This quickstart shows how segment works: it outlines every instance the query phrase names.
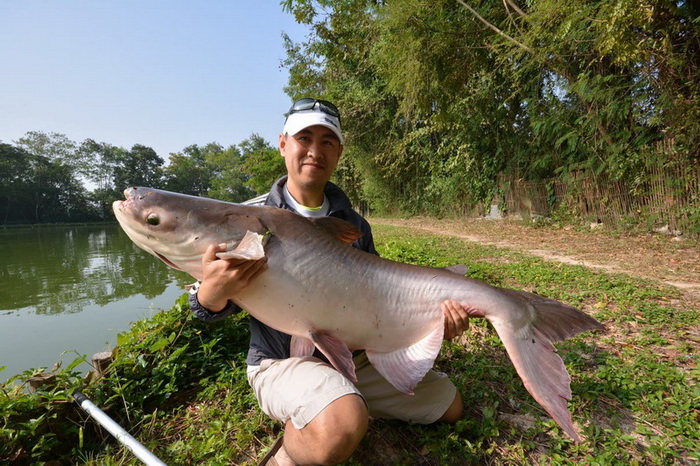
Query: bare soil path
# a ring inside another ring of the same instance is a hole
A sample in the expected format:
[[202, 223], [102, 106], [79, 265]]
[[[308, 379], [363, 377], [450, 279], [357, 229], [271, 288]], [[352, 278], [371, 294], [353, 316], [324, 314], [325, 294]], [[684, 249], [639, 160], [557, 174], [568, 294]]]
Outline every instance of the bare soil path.
[[660, 234], [628, 235], [602, 231], [584, 231], [572, 228], [555, 228], [530, 226], [518, 221], [505, 220], [467, 219], [460, 220], [414, 217], [409, 219], [389, 218], [373, 218], [369, 221], [373, 224], [401, 226], [448, 236], [457, 237], [483, 244], [518, 250], [549, 260], [582, 265], [586, 267], [627, 274], [632, 276], [659, 281], [683, 290], [694, 298], [700, 298], [700, 245], [697, 240], [678, 238]]

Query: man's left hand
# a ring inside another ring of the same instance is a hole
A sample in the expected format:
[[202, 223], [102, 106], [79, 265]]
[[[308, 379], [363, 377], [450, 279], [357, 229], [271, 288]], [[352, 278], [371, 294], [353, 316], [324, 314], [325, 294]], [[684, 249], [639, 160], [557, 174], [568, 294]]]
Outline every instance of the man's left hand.
[[445, 300], [439, 305], [445, 317], [444, 326], [444, 339], [451, 339], [461, 335], [469, 328], [469, 315], [467, 311], [459, 302], [451, 300]]

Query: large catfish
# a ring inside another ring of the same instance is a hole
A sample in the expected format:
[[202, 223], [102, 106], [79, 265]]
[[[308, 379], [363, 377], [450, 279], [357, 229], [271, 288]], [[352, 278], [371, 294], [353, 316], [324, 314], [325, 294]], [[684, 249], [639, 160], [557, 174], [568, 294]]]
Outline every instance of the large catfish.
[[495, 328], [526, 388], [569, 436], [578, 441], [566, 403], [571, 397], [570, 378], [561, 359], [552, 344], [587, 330], [604, 328], [597, 320], [570, 306], [526, 292], [495, 287], [446, 270], [398, 263], [369, 254], [349, 246], [361, 235], [351, 224], [335, 218], [308, 219], [275, 207], [247, 206], [148, 188], [138, 187], [125, 190], [126, 201], [115, 201], [113, 209], [123, 229], [136, 244], [172, 267], [186, 272], [196, 279], [202, 280], [201, 258], [211, 243], [227, 243], [230, 247], [218, 257], [267, 257], [269, 268], [235, 299], [236, 303], [265, 324], [292, 336], [292, 355], [310, 355], [317, 347], [344, 376], [356, 381], [351, 351], [364, 348], [370, 362], [398, 390], [409, 394], [432, 366], [440, 350], [444, 328], [440, 302], [455, 299], [474, 317], [485, 317]]

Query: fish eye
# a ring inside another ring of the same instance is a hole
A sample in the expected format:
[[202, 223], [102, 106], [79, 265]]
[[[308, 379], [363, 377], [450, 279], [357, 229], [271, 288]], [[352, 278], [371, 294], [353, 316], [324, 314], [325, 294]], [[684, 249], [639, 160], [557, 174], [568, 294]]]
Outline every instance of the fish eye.
[[147, 216], [146, 220], [148, 224], [156, 226], [160, 224], [160, 220], [159, 216], [155, 213], [151, 213]]

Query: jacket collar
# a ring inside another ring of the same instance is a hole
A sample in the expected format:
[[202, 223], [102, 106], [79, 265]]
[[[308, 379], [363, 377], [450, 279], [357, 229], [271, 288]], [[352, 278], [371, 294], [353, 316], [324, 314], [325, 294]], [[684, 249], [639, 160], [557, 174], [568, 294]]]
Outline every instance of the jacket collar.
[[[324, 188], [324, 192], [330, 203], [330, 214], [341, 212], [347, 213], [352, 210], [351, 204], [345, 193], [336, 185], [329, 181]], [[266, 200], [265, 205], [269, 205], [284, 208], [290, 210], [294, 209], [286, 203], [283, 193], [283, 188], [288, 179], [286, 175], [279, 179], [274, 183]]]

